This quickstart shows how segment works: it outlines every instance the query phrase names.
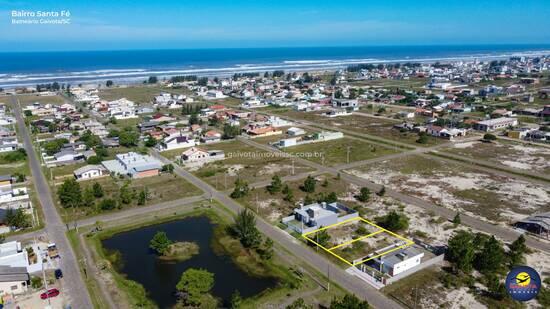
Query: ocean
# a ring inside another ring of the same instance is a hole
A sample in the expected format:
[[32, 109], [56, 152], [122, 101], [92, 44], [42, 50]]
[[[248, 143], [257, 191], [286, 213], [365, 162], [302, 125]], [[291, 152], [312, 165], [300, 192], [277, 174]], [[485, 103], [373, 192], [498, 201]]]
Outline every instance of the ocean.
[[105, 51], [30, 52], [0, 52], [0, 87], [7, 88], [17, 86], [23, 86], [54, 82], [74, 84], [102, 82], [108, 80], [129, 83], [140, 82], [150, 76], [168, 77], [176, 75], [225, 76], [241, 72], [261, 72], [277, 70], [294, 71], [317, 70], [332, 70], [360, 63], [415, 62], [500, 59], [516, 56], [537, 56], [550, 54], [550, 45], [484, 45], [450, 46], [438, 45], [436, 46], [375, 46], [351, 47], [265, 48], [201, 49]]

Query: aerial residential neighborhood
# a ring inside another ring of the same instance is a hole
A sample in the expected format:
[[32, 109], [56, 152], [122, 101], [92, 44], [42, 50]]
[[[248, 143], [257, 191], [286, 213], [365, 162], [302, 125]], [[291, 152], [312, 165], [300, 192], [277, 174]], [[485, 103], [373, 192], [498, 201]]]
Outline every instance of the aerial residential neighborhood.
[[550, 308], [550, 41], [548, 36], [550, 5], [543, 1], [386, 2], [180, 2], [84, 3], [59, 0], [54, 3], [3, 1], [10, 18], [0, 18], [0, 271], [0, 308], [232, 308], [298, 309], [439, 308]]

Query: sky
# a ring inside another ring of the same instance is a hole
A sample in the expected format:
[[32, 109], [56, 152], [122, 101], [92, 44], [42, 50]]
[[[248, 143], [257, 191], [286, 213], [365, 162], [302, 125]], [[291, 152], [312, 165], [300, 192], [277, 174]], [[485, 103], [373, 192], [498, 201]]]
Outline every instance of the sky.
[[[248, 0], [167, 0], [155, 1], [131, 0], [91, 1], [59, 0], [17, 1], [0, 0], [0, 51], [87, 50], [195, 48], [274, 47], [303, 46], [408, 45], [487, 44], [550, 44], [550, 0], [395, 0], [374, 1], [370, 0], [315, 0], [288, 1]], [[19, 11], [70, 11], [70, 24], [56, 25], [24, 25], [12, 23], [12, 10]]]

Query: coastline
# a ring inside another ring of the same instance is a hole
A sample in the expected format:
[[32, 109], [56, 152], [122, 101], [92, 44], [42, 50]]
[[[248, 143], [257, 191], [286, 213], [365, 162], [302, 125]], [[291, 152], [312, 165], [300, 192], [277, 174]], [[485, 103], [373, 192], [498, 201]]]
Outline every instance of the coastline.
[[[110, 58], [97, 60], [90, 65], [82, 58], [72, 60], [74, 68], [69, 64], [65, 67], [48, 67], [39, 61], [41, 57], [56, 59], [62, 55], [75, 57], [85, 52], [59, 52], [37, 53], [38, 59], [28, 64], [20, 63], [0, 69], [0, 87], [6, 89], [54, 82], [69, 84], [96, 84], [111, 80], [121, 84], [139, 84], [150, 76], [156, 76], [161, 79], [179, 75], [187, 75], [228, 77], [236, 73], [262, 73], [267, 71], [282, 70], [289, 72], [333, 71], [345, 68], [350, 65], [362, 64], [405, 63], [409, 62], [424, 63], [466, 61], [486, 61], [528, 56], [533, 57], [550, 54], [550, 46], [516, 48], [513, 45], [502, 51], [497, 47], [493, 50], [463, 51], [464, 47], [457, 46], [454, 50], [449, 46], [431, 50], [427, 47], [422, 51], [410, 51], [410, 56], [404, 51], [407, 47], [399, 47], [399, 53], [388, 46], [387, 55], [380, 51], [370, 53], [366, 51], [362, 54], [352, 48], [342, 49], [340, 54], [336, 51], [329, 55], [325, 48], [311, 49], [311, 56], [307, 55], [306, 51], [302, 51], [299, 55], [295, 55], [297, 49], [280, 49], [280, 55], [277, 49], [267, 49], [271, 53], [269, 57], [261, 54], [261, 50], [245, 49], [239, 54], [235, 52], [234, 58], [218, 50], [211, 50], [209, 55], [202, 56], [194, 54], [188, 50], [174, 51], [163, 50], [153, 51], [128, 51], [130, 60], [126, 63], [115, 62], [121, 56], [119, 51], [86, 52], [99, 58]], [[21, 62], [35, 54], [13, 53], [0, 53], [0, 63], [9, 63], [21, 58]], [[162, 58], [164, 54], [170, 55], [174, 58], [164, 63], [147, 64], [147, 59], [139, 58], [151, 54]], [[180, 59], [177, 53], [183, 53]]]

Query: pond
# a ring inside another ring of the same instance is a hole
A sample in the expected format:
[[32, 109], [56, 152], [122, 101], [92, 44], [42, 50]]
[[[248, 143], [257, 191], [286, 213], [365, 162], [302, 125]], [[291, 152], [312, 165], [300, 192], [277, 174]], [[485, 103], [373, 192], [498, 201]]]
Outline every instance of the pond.
[[[189, 268], [202, 268], [214, 273], [215, 284], [211, 292], [214, 296], [220, 298], [227, 305], [234, 291], [238, 290], [243, 298], [256, 295], [269, 288], [273, 287], [278, 283], [275, 278], [254, 277], [244, 272], [233, 262], [229, 256], [215, 254], [210, 244], [214, 233], [215, 226], [206, 216], [198, 216], [156, 225], [145, 227], [115, 235], [108, 239], [103, 240], [103, 246], [108, 250], [118, 250], [121, 254], [123, 264], [118, 271], [126, 275], [128, 279], [135, 281], [143, 285], [149, 296], [160, 308], [170, 308], [177, 302], [173, 294], [175, 287], [183, 272]], [[149, 248], [149, 242], [157, 231], [164, 231], [172, 241], [188, 241], [197, 243], [200, 248], [199, 254], [184, 262], [170, 263], [160, 261], [157, 257]]]

